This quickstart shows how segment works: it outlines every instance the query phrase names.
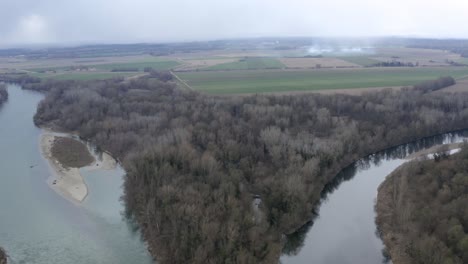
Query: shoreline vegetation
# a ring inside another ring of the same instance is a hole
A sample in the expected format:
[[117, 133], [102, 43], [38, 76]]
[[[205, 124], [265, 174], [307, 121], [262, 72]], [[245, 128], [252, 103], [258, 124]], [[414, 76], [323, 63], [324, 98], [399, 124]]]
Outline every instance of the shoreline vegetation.
[[459, 143], [443, 144], [436, 145], [426, 149], [416, 152], [413, 153], [409, 155], [405, 158], [406, 160], [421, 159], [425, 159], [429, 156], [435, 153], [437, 153], [441, 151], [456, 151], [460, 149], [463, 145], [463, 141]]
[[84, 201], [88, 194], [88, 189], [85, 180], [80, 171], [82, 169], [92, 170], [99, 169], [109, 170], [115, 168], [116, 164], [115, 160], [106, 153], [101, 154], [103, 159], [99, 160], [90, 153], [86, 145], [79, 141], [68, 137], [60, 136], [51, 132], [44, 132], [40, 137], [40, 145], [41, 153], [48, 163], [52, 171], [51, 177], [47, 181], [48, 185], [54, 190], [62, 196], [67, 199], [78, 204]]
[[8, 98], [8, 92], [6, 88], [6, 85], [1, 83], [0, 84], [0, 107]]
[[7, 255], [3, 248], [0, 247], [0, 264], [7, 264]]
[[[4, 102], [8, 99], [8, 92], [6, 88], [6, 85], [2, 83], [0, 83], [0, 107], [2, 106]], [[0, 264], [7, 264], [7, 255], [3, 248], [1, 246], [0, 248]]]
[[[367, 93], [360, 96], [311, 94], [300, 96], [257, 95], [242, 97], [216, 97], [180, 89], [174, 83], [162, 81], [150, 75], [128, 82], [113, 80], [82, 83], [49, 81], [23, 88], [46, 92], [46, 97], [40, 104], [34, 120], [37, 125], [54, 125], [66, 131], [75, 131], [101, 148], [114, 154], [121, 161], [127, 173], [124, 186], [127, 215], [137, 221], [152, 255], [161, 263], [274, 263], [282, 253], [282, 234], [301, 226], [305, 219], [310, 219], [314, 207], [318, 204], [322, 190], [345, 165], [370, 153], [423, 137], [468, 128], [468, 94], [431, 94], [453, 83], [453, 78], [447, 77], [412, 88]], [[253, 222], [252, 197], [261, 197], [260, 209], [264, 216], [260, 222]]]
[[414, 160], [404, 164], [388, 176], [384, 182], [379, 186], [377, 201], [375, 207], [377, 215], [376, 221], [380, 235], [386, 247], [385, 254], [396, 264], [459, 264], [468, 263], [468, 212], [465, 207], [468, 202], [468, 175], [466, 169], [468, 165], [468, 145], [464, 142], [459, 153], [449, 155], [449, 148], [443, 148], [434, 153], [434, 159], [424, 158]]

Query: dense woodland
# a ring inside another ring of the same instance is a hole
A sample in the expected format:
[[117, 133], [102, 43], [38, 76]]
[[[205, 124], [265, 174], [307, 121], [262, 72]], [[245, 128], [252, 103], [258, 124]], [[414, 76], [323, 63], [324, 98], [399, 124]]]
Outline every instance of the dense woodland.
[[1, 83], [0, 84], [0, 105], [2, 105], [8, 98], [8, 91], [7, 93], [6, 85]]
[[377, 223], [394, 264], [457, 264], [468, 263], [468, 145], [465, 145], [460, 153], [450, 156], [436, 154], [434, 160], [414, 161], [400, 168], [388, 177], [379, 189], [377, 208]]
[[23, 73], [12, 72], [10, 73], [4, 73], [0, 74], [0, 82], [11, 83], [13, 83], [21, 85], [35, 83], [40, 83], [42, 79], [35, 77], [27, 75], [29, 74]]
[[415, 63], [409, 62], [407, 63], [399, 61], [394, 60], [392, 61], [388, 61], [376, 63], [371, 65], [371, 66], [376, 67], [416, 67], [420, 65], [417, 63], [413, 64]]
[[[342, 168], [365, 155], [418, 138], [454, 130], [468, 128], [468, 94], [430, 93], [454, 82], [450, 77], [399, 91], [389, 89], [360, 96], [307, 94], [299, 96], [289, 95], [257, 95], [237, 97], [215, 97], [177, 88], [172, 81], [165, 82], [151, 76], [129, 81], [113, 80], [88, 82], [68, 81], [48, 81], [24, 87], [46, 92], [46, 97], [39, 105], [35, 120], [37, 125], [77, 132], [103, 149], [110, 152], [121, 161], [126, 171], [124, 199], [128, 215], [140, 226], [151, 251], [160, 263], [276, 263], [283, 247], [282, 234], [292, 232], [310, 219], [313, 209], [318, 203], [325, 184], [331, 181]], [[259, 196], [263, 200], [258, 211], [252, 206], [253, 198]]]

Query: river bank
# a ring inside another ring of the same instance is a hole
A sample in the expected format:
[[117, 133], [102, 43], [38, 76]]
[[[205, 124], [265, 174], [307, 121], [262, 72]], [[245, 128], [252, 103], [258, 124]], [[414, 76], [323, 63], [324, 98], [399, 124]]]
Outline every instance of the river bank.
[[[116, 162], [110, 155], [104, 153], [99, 157], [95, 154], [89, 151], [86, 145], [79, 141], [71, 139], [65, 134], [61, 134], [48, 131], [44, 131], [40, 136], [40, 148], [42, 156], [47, 160], [51, 170], [51, 174], [47, 181], [48, 185], [55, 191], [65, 198], [76, 203], [80, 203], [84, 201], [88, 194], [88, 187], [83, 176], [80, 172], [81, 169], [88, 170], [113, 170], [116, 166]], [[81, 143], [83, 150], [77, 145]]]
[[[464, 249], [457, 253], [462, 242], [463, 236], [455, 232], [456, 228], [463, 230], [459, 225], [466, 221], [454, 212], [462, 211], [466, 204], [462, 201], [464, 194], [464, 185], [466, 185], [464, 163], [466, 164], [466, 156], [467, 150], [464, 143], [455, 143], [435, 146], [422, 151], [410, 162], [405, 163], [392, 172], [379, 187], [375, 208], [376, 212], [376, 223], [381, 237], [385, 245], [385, 251], [394, 264], [427, 263], [428, 259], [436, 263], [462, 263], [462, 258], [468, 259], [463, 253]], [[443, 151], [449, 155], [436, 160], [431, 159], [431, 154]], [[451, 155], [463, 151], [464, 155]]]
[[[328, 263], [381, 263], [384, 259], [383, 253], [384, 245], [381, 238], [376, 236], [375, 209], [375, 203], [378, 188], [385, 178], [400, 166], [408, 162], [408, 156], [412, 159], [422, 158], [431, 153], [437, 152], [443, 146], [442, 150], [453, 153], [459, 149], [461, 143], [465, 137], [464, 131], [459, 131], [420, 139], [406, 144], [395, 146], [360, 159], [341, 171], [329, 185], [324, 189], [322, 202], [317, 209], [317, 216], [313, 220], [296, 232], [287, 236], [286, 244], [280, 261], [285, 264]], [[357, 245], [352, 241], [361, 241]], [[327, 237], [326, 241], [322, 237]]]
[[455, 152], [460, 149], [463, 144], [464, 143], [460, 142], [458, 143], [445, 144], [441, 144], [410, 154], [404, 159], [409, 160], [418, 159], [428, 157], [426, 158], [430, 158], [430, 155], [440, 152], [448, 152], [452, 155], [454, 151]]
[[7, 264], [7, 256], [3, 249], [0, 246], [0, 264]]
[[[119, 166], [111, 170], [95, 169], [102, 167], [101, 154], [94, 154], [94, 146], [70, 133], [55, 133], [36, 126], [32, 121], [39, 102], [44, 98], [43, 94], [22, 89], [16, 85], [8, 85], [9, 98], [0, 109], [0, 123], [4, 124], [0, 130], [0, 149], [3, 153], [0, 165], [2, 169], [0, 189], [0, 245], [8, 255], [8, 263], [15, 264], [21, 263], [36, 264], [65, 263], [81, 264], [96, 263], [105, 264], [154, 263], [140, 237], [140, 232], [134, 230], [131, 221], [122, 217], [122, 212], [125, 208], [119, 199], [123, 193], [122, 187], [125, 171]], [[88, 194], [82, 203], [74, 202], [70, 199], [66, 199], [48, 186], [47, 181], [49, 177], [55, 177], [52, 169], [40, 148], [41, 135], [48, 133], [61, 137], [66, 136], [77, 139], [87, 145], [99, 166], [87, 166], [79, 170], [88, 188]]]
[[408, 164], [404, 163], [390, 174], [378, 188], [378, 193], [375, 206], [376, 214], [376, 224], [379, 231], [379, 234], [385, 246], [384, 254], [391, 258], [393, 264], [411, 264], [410, 260], [406, 252], [405, 240], [402, 234], [390, 228], [387, 222], [395, 217], [394, 212], [395, 203], [400, 202], [402, 196], [396, 193], [396, 184], [400, 184], [394, 178], [399, 174], [403, 167], [408, 166]]

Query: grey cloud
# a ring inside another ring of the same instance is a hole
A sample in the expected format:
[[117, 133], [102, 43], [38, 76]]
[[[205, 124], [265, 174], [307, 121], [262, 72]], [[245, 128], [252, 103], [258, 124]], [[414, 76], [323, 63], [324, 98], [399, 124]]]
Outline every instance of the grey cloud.
[[158, 42], [265, 36], [367, 36], [412, 35], [435, 37], [453, 37], [468, 38], [468, 30], [465, 26], [468, 21], [468, 3], [464, 0], [447, 0], [442, 3], [435, 0], [395, 0], [391, 1], [377, 0], [330, 0], [326, 1], [312, 0], [308, 1], [292, 0], [171, 0], [84, 0], [77, 1], [64, 0], [1, 0], [0, 8], [0, 46], [10, 46], [18, 44], [51, 43], [62, 44], [100, 42]]

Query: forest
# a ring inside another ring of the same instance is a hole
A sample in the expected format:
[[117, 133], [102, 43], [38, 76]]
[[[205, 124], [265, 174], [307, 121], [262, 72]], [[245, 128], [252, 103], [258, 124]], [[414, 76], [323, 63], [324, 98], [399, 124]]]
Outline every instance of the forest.
[[[452, 77], [448, 77], [399, 90], [390, 89], [366, 93], [361, 96], [307, 94], [299, 96], [291, 95], [262, 95], [222, 97], [212, 96], [178, 88], [173, 81], [157, 78], [165, 74], [153, 74], [129, 81], [119, 79], [99, 81], [45, 81], [33, 84], [25, 84], [23, 88], [46, 92], [46, 97], [39, 105], [34, 120], [37, 125], [65, 131], [73, 131], [110, 153], [121, 162], [126, 171], [123, 197], [127, 214], [141, 229], [150, 251], [159, 263], [277, 263], [283, 247], [283, 234], [291, 233], [309, 220], [325, 185], [333, 179], [340, 170], [357, 159], [380, 150], [431, 135], [468, 128], [468, 94], [436, 93], [431, 92], [455, 83]], [[253, 198], [261, 197], [260, 209], [254, 209]]]
[[457, 264], [468, 263], [468, 210], [467, 206], [468, 200], [468, 146], [466, 142], [460, 153], [449, 156], [444, 152], [436, 153], [433, 159], [417, 160], [404, 165], [390, 175], [379, 188], [378, 200], [376, 205], [377, 215], [376, 220], [389, 253], [394, 264], [400, 264], [412, 263], [419, 264]]
[[7, 93], [6, 85], [1, 83], [0, 84], [0, 105], [2, 105], [8, 98], [8, 91]]
[[29, 83], [40, 83], [41, 79], [29, 75], [25, 73], [20, 73], [13, 72], [9, 73], [4, 73], [0, 74], [0, 82], [10, 83], [14, 83], [19, 85], [23, 85]]

